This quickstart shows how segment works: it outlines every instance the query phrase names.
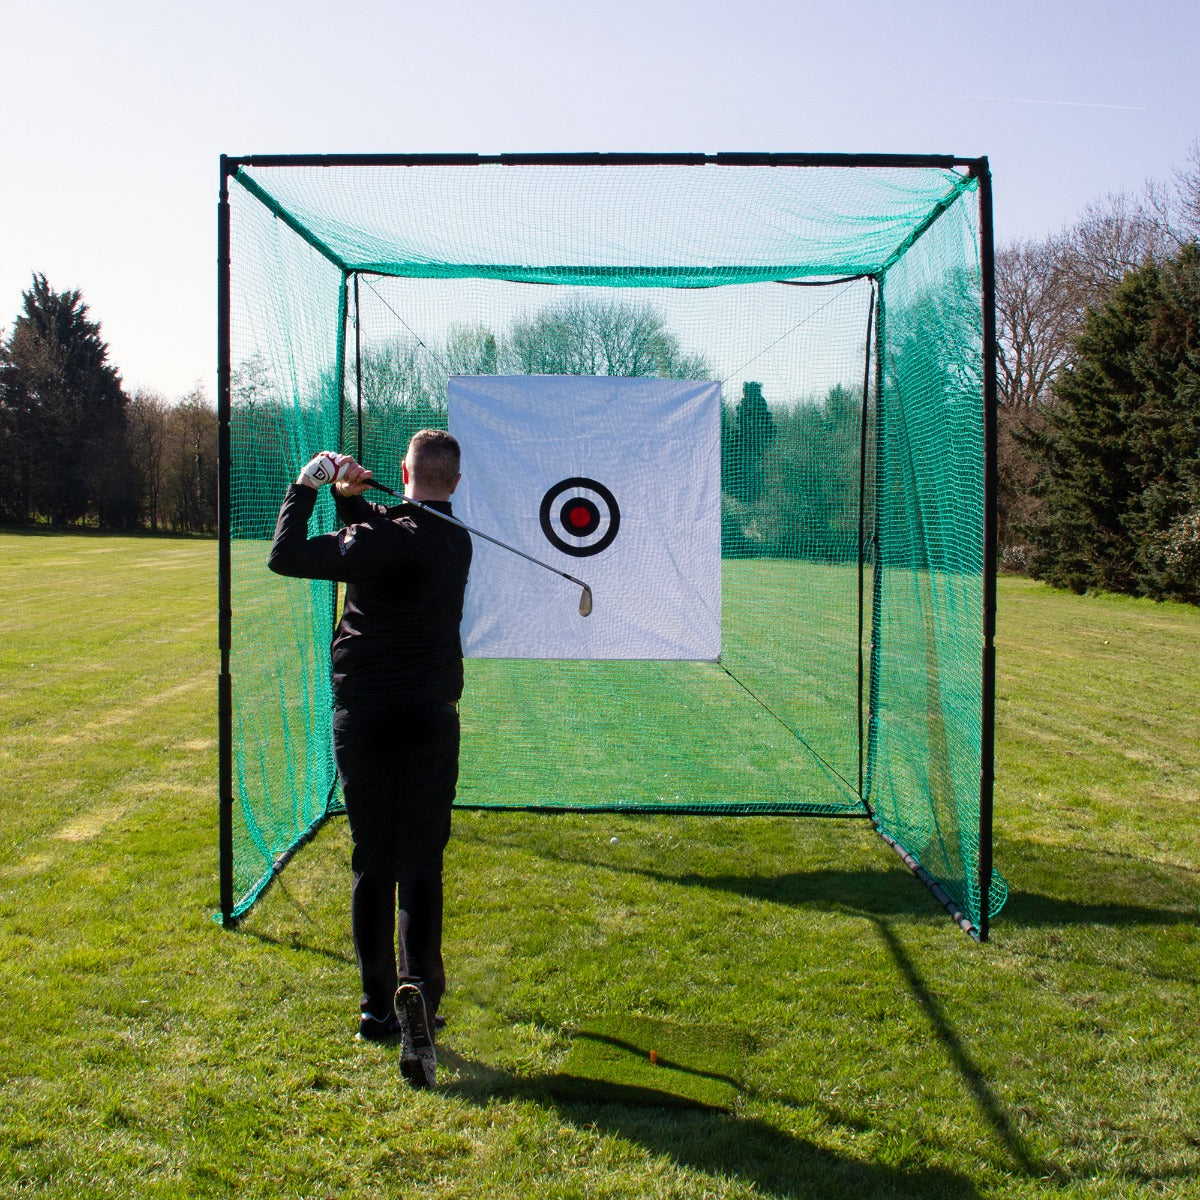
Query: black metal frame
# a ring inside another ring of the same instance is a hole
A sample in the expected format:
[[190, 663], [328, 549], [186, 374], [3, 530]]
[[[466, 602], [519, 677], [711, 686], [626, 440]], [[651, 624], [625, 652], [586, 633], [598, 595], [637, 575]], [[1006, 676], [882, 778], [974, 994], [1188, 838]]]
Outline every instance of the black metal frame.
[[[880, 833], [965, 930], [982, 942], [988, 939], [992, 865], [995, 722], [995, 638], [997, 554], [997, 370], [993, 202], [988, 158], [922, 154], [756, 153], [729, 152], [712, 154], [674, 153], [427, 154], [221, 155], [218, 209], [218, 539], [218, 629], [220, 664], [218, 679], [220, 919], [227, 927], [235, 924], [233, 889], [233, 785], [231, 651], [232, 636], [230, 470], [231, 366], [230, 292], [231, 246], [229, 180], [242, 167], [475, 166], [489, 164], [516, 166], [678, 166], [912, 168], [962, 170], [977, 180], [979, 189], [984, 411], [983, 644], [982, 660], [981, 753], [978, 871], [980, 913], [976, 929], [935, 880], [884, 833]], [[877, 303], [873, 301], [876, 389], [878, 393], [885, 314], [882, 279], [876, 275]], [[343, 270], [341, 356], [344, 371], [344, 322], [347, 305], [346, 264], [336, 264]], [[862, 571], [867, 542], [860, 528], [860, 628], [863, 620]], [[908, 238], [912, 242], [941, 214], [938, 210]], [[869, 360], [864, 372], [864, 430], [870, 369]], [[873, 605], [879, 605], [879, 572], [874, 573]], [[356, 358], [358, 337], [357, 275], [355, 271]], [[860, 794], [863, 754], [860, 730]], [[868, 354], [871, 358], [871, 328], [868, 322]], [[865, 476], [865, 434], [861, 470]], [[872, 670], [872, 711], [876, 675]], [[862, 678], [860, 643], [860, 693]]]
[[219, 755], [218, 760], [220, 876], [219, 881], [221, 919], [227, 927], [233, 923], [233, 804], [232, 763], [232, 696], [230, 666], [232, 625], [230, 504], [231, 498], [230, 460], [231, 371], [230, 284], [230, 216], [228, 182], [235, 169], [226, 156], [221, 156], [218, 212], [218, 357], [217, 378], [218, 424], [218, 633], [220, 656], [218, 695]]
[[221, 156], [231, 175], [243, 166], [274, 167], [474, 166], [488, 164], [519, 166], [608, 166], [617, 165], [810, 167], [964, 169], [971, 171], [986, 163], [986, 158], [923, 154], [721, 152], [713, 153], [584, 152], [578, 153], [422, 154], [346, 154]]
[[[869, 448], [872, 367], [878, 372], [876, 347], [873, 343], [876, 310], [880, 289], [879, 281], [873, 278], [866, 326], [860, 422], [859, 465], [859, 501], [857, 588], [857, 652], [858, 794], [870, 817], [874, 817], [864, 786], [866, 732], [864, 720], [864, 644], [865, 622], [865, 572], [868, 550], [866, 523], [867, 501], [867, 463]], [[872, 478], [878, 478], [876, 470]]]
[[983, 621], [980, 803], [979, 870], [980, 913], [978, 935], [981, 942], [989, 939], [991, 883], [993, 868], [993, 837], [996, 655], [995, 651], [998, 557], [998, 412], [994, 226], [992, 182], [988, 160], [984, 156], [972, 170], [979, 182], [981, 274], [981, 294], [983, 331], [984, 449]]

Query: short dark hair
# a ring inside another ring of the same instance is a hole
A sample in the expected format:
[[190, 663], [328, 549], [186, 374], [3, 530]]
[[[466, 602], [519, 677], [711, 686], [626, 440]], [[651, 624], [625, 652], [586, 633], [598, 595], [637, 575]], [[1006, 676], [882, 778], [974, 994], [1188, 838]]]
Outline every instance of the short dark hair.
[[416, 432], [411, 438], [406, 456], [410, 475], [414, 482], [433, 491], [449, 493], [453, 489], [460, 470], [461, 454], [459, 442], [444, 429], [423, 429]]

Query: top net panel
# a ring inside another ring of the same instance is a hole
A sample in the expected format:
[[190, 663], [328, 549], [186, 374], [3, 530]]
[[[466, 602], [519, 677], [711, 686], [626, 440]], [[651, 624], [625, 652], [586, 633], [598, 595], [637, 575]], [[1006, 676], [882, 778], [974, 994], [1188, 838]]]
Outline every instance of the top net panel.
[[344, 269], [415, 278], [501, 278], [514, 281], [637, 286], [716, 286], [728, 283], [881, 273], [902, 254], [914, 231], [975, 183], [964, 168], [886, 169], [646, 165], [530, 167], [485, 163], [474, 166], [345, 166], [326, 169], [244, 166], [238, 178], [265, 203], [290, 217]]

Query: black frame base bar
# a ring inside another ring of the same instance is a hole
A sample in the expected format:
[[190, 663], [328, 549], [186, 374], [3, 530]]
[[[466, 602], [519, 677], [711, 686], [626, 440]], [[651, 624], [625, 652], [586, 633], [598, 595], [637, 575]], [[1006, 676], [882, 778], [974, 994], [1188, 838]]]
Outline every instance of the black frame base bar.
[[945, 889], [920, 863], [914, 856], [884, 831], [876, 827], [876, 832], [884, 842], [890, 846], [909, 869], [928, 889], [962, 930], [976, 940], [983, 940], [975, 926], [963, 911], [961, 906]]

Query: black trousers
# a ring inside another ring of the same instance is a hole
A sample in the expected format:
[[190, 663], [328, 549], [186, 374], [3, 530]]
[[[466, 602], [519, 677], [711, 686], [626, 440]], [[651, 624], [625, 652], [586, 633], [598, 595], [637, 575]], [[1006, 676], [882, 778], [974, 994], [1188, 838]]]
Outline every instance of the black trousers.
[[396, 704], [338, 707], [333, 720], [334, 750], [353, 841], [352, 930], [362, 981], [361, 1010], [381, 1018], [391, 1011], [398, 983], [415, 982], [422, 988], [431, 1017], [436, 1013], [446, 985], [441, 949], [443, 909], [443, 853], [450, 834], [451, 810], [457, 781], [460, 732], [458, 715], [453, 705], [417, 709]]

